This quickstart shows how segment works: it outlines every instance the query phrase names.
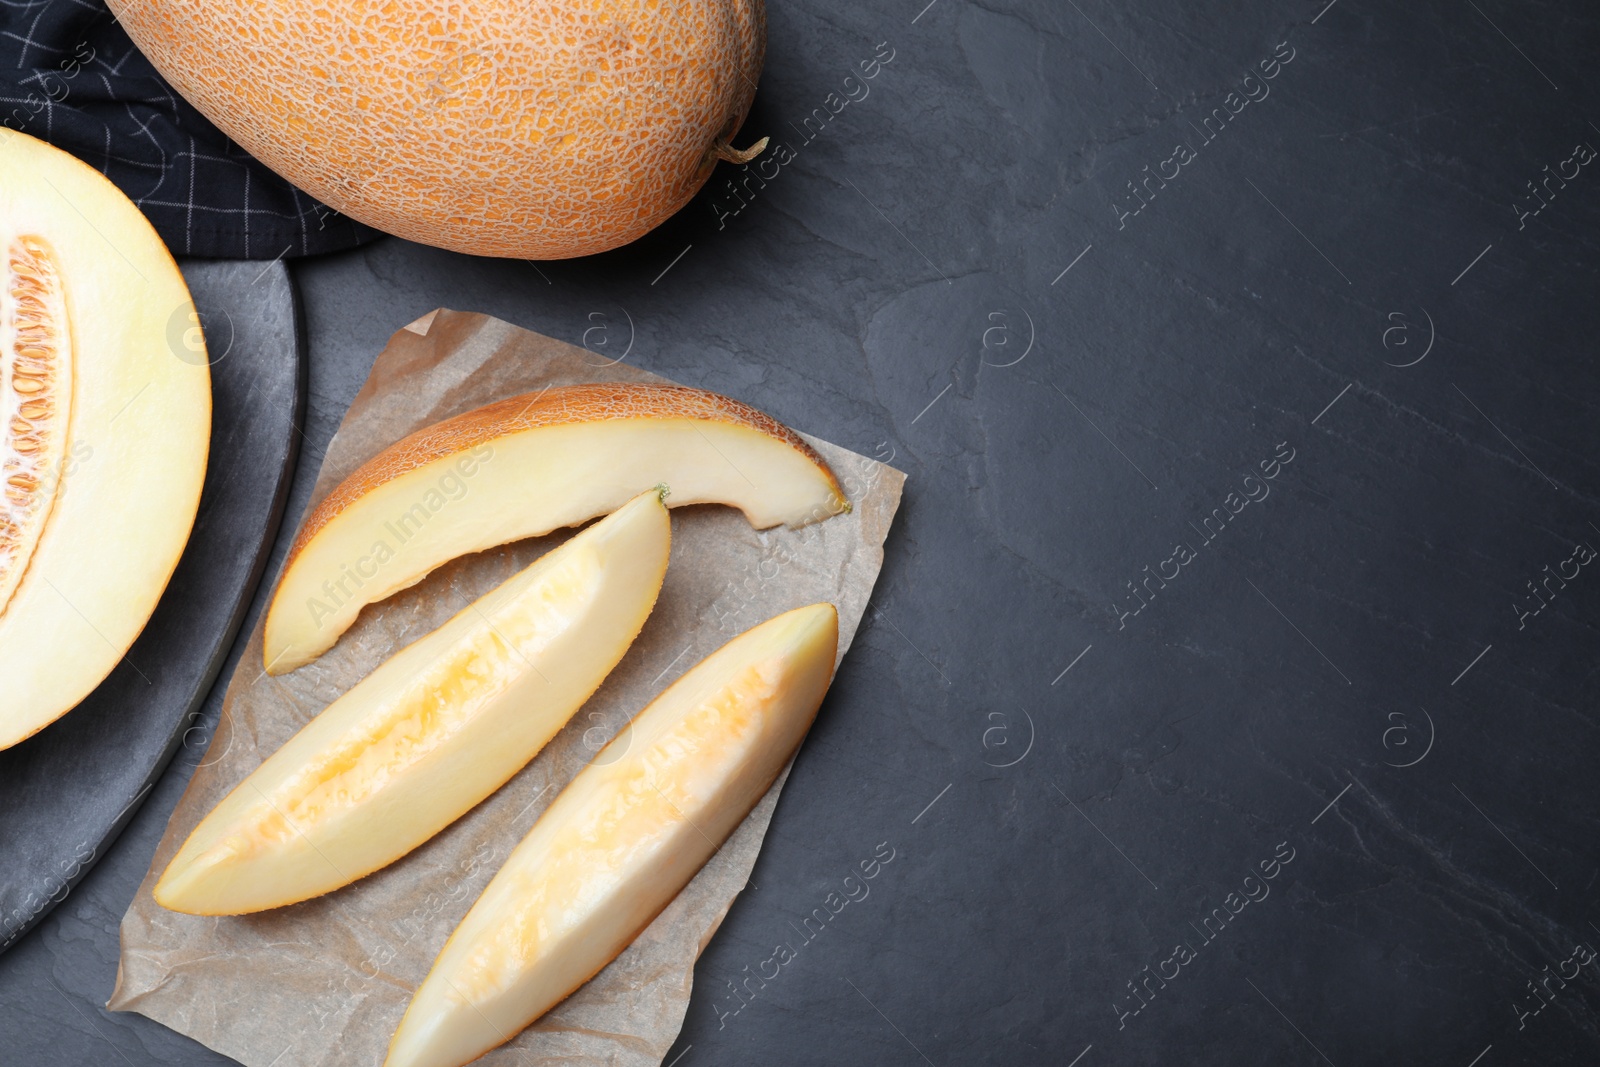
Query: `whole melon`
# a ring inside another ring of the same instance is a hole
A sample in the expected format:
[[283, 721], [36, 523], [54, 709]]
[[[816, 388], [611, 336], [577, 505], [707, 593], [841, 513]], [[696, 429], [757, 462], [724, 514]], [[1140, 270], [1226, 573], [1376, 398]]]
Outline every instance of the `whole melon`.
[[549, 260], [595, 253], [630, 242], [658, 225], [685, 204], [709, 176], [717, 158], [747, 160], [728, 146], [751, 105], [766, 45], [763, 0], [279, 0], [110, 0], [110, 6], [139, 47], [178, 91], [239, 144], [292, 183], [354, 219], [412, 240], [472, 254]]

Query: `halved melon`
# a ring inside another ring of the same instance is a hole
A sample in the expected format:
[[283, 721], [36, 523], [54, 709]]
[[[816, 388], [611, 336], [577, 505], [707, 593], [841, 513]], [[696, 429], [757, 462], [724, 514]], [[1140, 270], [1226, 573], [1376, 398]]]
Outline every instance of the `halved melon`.
[[196, 516], [209, 448], [211, 404], [209, 371], [186, 284], [163, 244], [139, 210], [101, 174], [56, 148], [14, 131], [0, 129], [0, 749], [16, 744], [72, 709], [117, 666], [149, 619], [179, 560]]
[[659, 483], [671, 486], [670, 506], [721, 502], [740, 508], [756, 528], [803, 525], [848, 509], [844, 493], [825, 461], [798, 435], [756, 409], [717, 394], [679, 386], [613, 383], [570, 386], [500, 401], [416, 432], [367, 461], [309, 514], [291, 550], [264, 627], [264, 660], [268, 673], [283, 673], [311, 661], [333, 645], [365, 606], [413, 585], [437, 567], [458, 556], [585, 522]]
[[330, 705], [240, 784], [195, 828], [153, 890], [156, 901], [171, 910], [208, 915], [247, 913], [293, 903], [339, 888], [402, 857], [489, 796], [537, 754], [616, 666], [647, 620], [664, 579], [671, 542], [670, 521], [659, 493], [651, 491], [571, 539], [392, 658]]
[[684, 675], [635, 718], [631, 730], [603, 749], [546, 810], [454, 932], [416, 994], [390, 1046], [386, 1067], [460, 1067], [514, 1036], [602, 969], [645, 928], [705, 864], [769, 788], [810, 727], [831, 679], [837, 650], [837, 611], [824, 602], [787, 612], [738, 636]]

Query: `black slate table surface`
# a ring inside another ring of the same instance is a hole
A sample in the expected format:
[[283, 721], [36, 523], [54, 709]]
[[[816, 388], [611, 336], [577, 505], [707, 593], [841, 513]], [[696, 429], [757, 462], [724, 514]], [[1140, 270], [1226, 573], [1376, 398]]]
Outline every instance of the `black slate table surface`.
[[[1600, 464], [1595, 457], [1599, 127], [1593, 80], [1600, 14], [1592, 5], [1499, 0], [1047, 3], [940, 0], [861, 6], [802, 0], [771, 5], [768, 65], [748, 131], [777, 141], [766, 169], [727, 170], [679, 217], [637, 245], [592, 260], [536, 264], [474, 260], [396, 241], [296, 266], [310, 326], [311, 412], [289, 515], [300, 514], [321, 449], [389, 333], [436, 305], [483, 311], [761, 406], [795, 426], [894, 463], [911, 475], [871, 612], [791, 777], [752, 882], [703, 956], [676, 1064], [1105, 1064], [1580, 1064], [1600, 1061], [1596, 730]], [[226, 1061], [142, 1018], [101, 1011], [114, 979], [117, 925], [190, 768], [178, 760], [100, 867], [0, 964], [0, 1059], [9, 1064], [211, 1065]], [[843, 896], [846, 873], [887, 854], [864, 899]]]

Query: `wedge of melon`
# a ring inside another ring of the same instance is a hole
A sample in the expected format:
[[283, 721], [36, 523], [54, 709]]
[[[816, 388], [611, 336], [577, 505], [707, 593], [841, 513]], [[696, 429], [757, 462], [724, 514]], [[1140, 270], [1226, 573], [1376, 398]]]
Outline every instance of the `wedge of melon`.
[[541, 816], [452, 935], [410, 1005], [391, 1044], [385, 1067], [458, 1067], [507, 1041], [593, 976], [625, 948], [684, 887], [756, 804], [797, 749], [816, 714], [831, 679], [837, 648], [837, 612], [825, 602], [787, 612], [734, 639], [684, 675], [634, 719], [632, 730], [597, 755]]
[[26, 135], [0, 128], [0, 750], [28, 737], [77, 705], [117, 666], [149, 619], [182, 554], [196, 516], [209, 448], [211, 403], [209, 370], [188, 290], [169, 253], [138, 209], [102, 175], [65, 153]]
[[404, 589], [454, 557], [587, 521], [657, 484], [671, 485], [670, 506], [720, 502], [740, 508], [756, 528], [803, 525], [847, 509], [844, 493], [824, 460], [798, 435], [755, 409], [717, 394], [678, 386], [618, 383], [569, 386], [498, 402], [413, 433], [360, 467], [309, 514], [293, 546], [265, 623], [264, 658], [268, 673], [283, 673], [309, 662], [334, 644], [364, 606]]
[[156, 902], [174, 911], [210, 915], [253, 912], [300, 901], [341, 887], [404, 856], [495, 791], [539, 752], [618, 663], [651, 612], [665, 576], [670, 546], [670, 520], [658, 492], [640, 497], [549, 553], [431, 633], [394, 656], [328, 707], [244, 780], [196, 827], [153, 889]]

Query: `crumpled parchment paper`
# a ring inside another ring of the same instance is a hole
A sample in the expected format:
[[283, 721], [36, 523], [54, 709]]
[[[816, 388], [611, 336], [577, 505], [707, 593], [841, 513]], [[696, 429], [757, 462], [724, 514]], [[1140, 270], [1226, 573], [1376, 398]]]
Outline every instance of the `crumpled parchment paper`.
[[[453, 561], [413, 587], [366, 609], [334, 648], [311, 664], [277, 679], [263, 674], [260, 623], [230, 684], [216, 735], [178, 806], [122, 926], [119, 977], [108, 1008], [139, 1012], [251, 1067], [377, 1067], [406, 1006], [450, 933], [534, 821], [593, 754], [669, 683], [736, 634], [789, 608], [828, 599], [839, 607], [841, 658], [857, 630], [882, 562], [883, 548], [905, 477], [889, 466], [809, 437], [840, 478], [855, 510], [800, 530], [753, 531], [736, 509], [712, 506], [674, 508], [671, 563], [657, 607], [633, 647], [597, 693], [534, 761], [497, 793], [401, 861], [324, 897], [253, 916], [210, 918], [170, 913], [153, 902], [151, 887], [189, 832], [213, 805], [319, 711], [402, 646], [422, 636], [570, 535], [568, 530]], [[513, 1041], [478, 1060], [482, 1065], [601, 1064], [625, 1067], [659, 1064], [681, 1029], [696, 961], [750, 875], [788, 770], [681, 895], [611, 965]], [[482, 315], [441, 310], [396, 333], [382, 353], [326, 453], [312, 500], [318, 500], [371, 455], [415, 429], [508, 396], [587, 381], [663, 381], [655, 375]]]

